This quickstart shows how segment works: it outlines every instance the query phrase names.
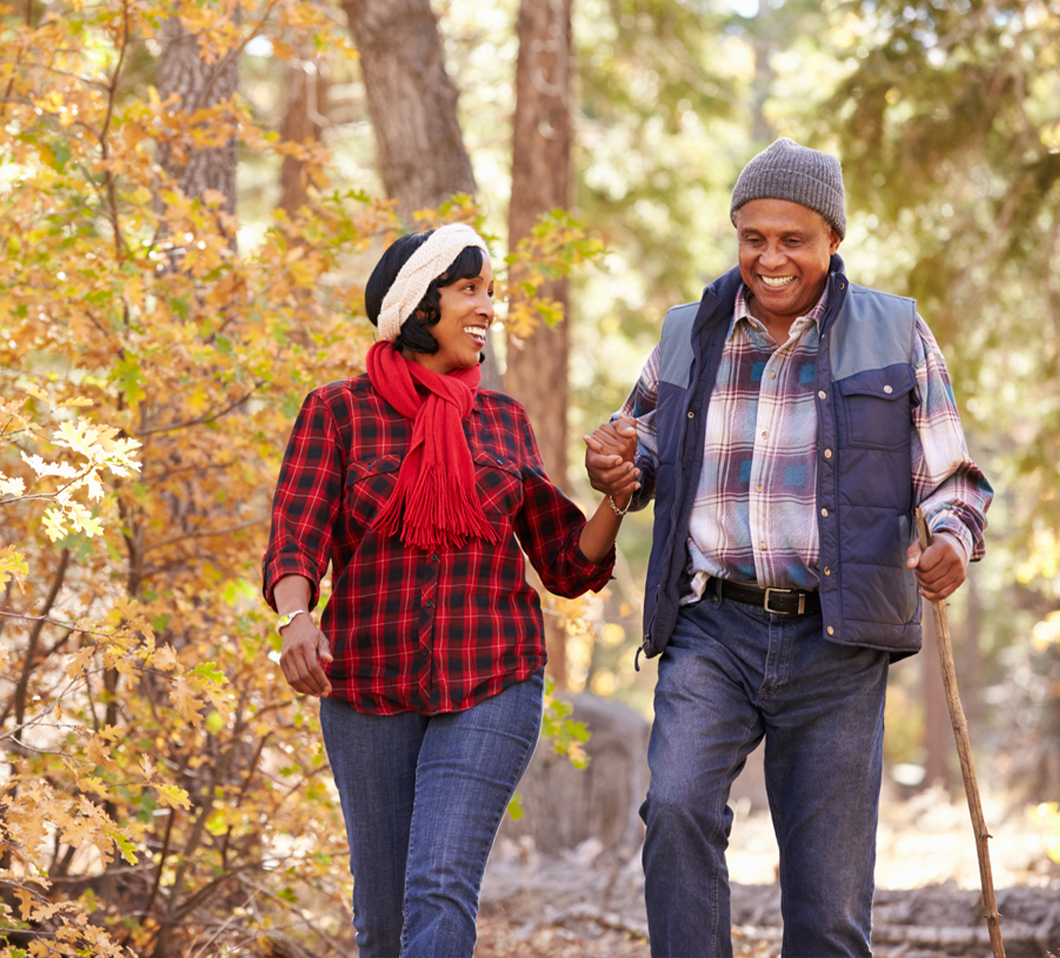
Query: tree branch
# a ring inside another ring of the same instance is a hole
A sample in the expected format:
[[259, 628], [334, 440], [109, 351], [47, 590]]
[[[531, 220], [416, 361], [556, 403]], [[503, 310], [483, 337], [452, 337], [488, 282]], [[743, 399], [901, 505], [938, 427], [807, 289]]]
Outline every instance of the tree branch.
[[138, 430], [135, 434], [137, 438], [153, 435], [159, 433], [173, 431], [212, 422], [222, 417], [252, 397], [264, 383], [264, 381], [257, 381], [249, 391], [215, 412], [210, 412], [196, 418], [147, 429]]
[[[59, 565], [53, 578], [52, 584], [44, 605], [43, 616], [35, 623], [29, 638], [21, 676], [14, 695], [15, 728], [20, 728], [24, 723], [26, 698], [29, 679], [34, 669], [37, 647], [47, 616], [54, 604], [61, 589], [69, 562], [70, 549], [62, 549]], [[21, 743], [21, 734], [17, 734], [15, 739]]]

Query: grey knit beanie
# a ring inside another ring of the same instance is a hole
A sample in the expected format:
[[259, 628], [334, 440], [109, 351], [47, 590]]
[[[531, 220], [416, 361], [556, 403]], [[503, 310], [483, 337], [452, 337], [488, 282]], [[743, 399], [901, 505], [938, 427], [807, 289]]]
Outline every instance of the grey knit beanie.
[[751, 200], [765, 198], [789, 200], [819, 213], [835, 230], [841, 239], [845, 237], [846, 223], [844, 205], [844, 192], [841, 164], [837, 159], [826, 153], [799, 145], [787, 137], [782, 137], [749, 161], [739, 176], [732, 195], [730, 217], [735, 226], [737, 209]]

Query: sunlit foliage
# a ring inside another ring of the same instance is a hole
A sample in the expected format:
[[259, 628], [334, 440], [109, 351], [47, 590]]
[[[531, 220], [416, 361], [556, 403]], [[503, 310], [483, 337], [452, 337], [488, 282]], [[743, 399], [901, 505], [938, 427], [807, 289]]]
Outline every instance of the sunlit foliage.
[[[321, 381], [358, 372], [369, 329], [357, 315], [362, 293], [344, 277], [344, 259], [395, 227], [387, 205], [329, 189], [322, 149], [285, 143], [255, 122], [239, 96], [210, 108], [159, 100], [151, 73], [164, 20], [174, 9], [212, 63], [236, 55], [256, 35], [268, 34], [277, 53], [308, 43], [343, 53], [346, 43], [318, 6], [303, 3], [138, 5], [115, 3], [9, 12], [0, 33], [0, 243], [0, 387], [6, 400], [0, 461], [6, 578], [0, 706], [6, 766], [0, 810], [0, 848], [5, 954], [148, 953], [158, 956], [236, 946], [260, 954], [292, 936], [324, 946], [342, 927], [347, 895], [341, 818], [325, 783], [323, 750], [305, 730], [315, 719], [305, 703], [290, 695], [271, 656], [276, 641], [257, 593], [270, 490], [292, 413], [304, 393]], [[166, 178], [157, 162], [161, 143], [179, 160], [232, 137], [254, 151], [298, 152], [317, 198], [297, 219], [276, 215], [252, 253], [235, 252], [235, 220], [221, 194], [187, 197]]]

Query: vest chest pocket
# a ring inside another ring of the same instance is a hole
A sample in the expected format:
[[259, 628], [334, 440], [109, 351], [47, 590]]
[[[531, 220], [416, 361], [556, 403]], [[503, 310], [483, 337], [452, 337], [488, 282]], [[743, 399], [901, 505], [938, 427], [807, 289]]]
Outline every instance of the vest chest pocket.
[[520, 465], [502, 452], [485, 449], [473, 450], [473, 458], [475, 465], [477, 490], [483, 510], [487, 513], [502, 513], [512, 516], [521, 508], [523, 500], [523, 485]]
[[346, 520], [361, 528], [368, 527], [393, 494], [402, 460], [398, 455], [387, 455], [380, 457], [348, 463], [345, 485]]
[[914, 369], [905, 363], [881, 369], [866, 370], [835, 383], [840, 398], [838, 410], [844, 444], [851, 447], [877, 449], [894, 449], [910, 444], [912, 424], [911, 411], [916, 381]]

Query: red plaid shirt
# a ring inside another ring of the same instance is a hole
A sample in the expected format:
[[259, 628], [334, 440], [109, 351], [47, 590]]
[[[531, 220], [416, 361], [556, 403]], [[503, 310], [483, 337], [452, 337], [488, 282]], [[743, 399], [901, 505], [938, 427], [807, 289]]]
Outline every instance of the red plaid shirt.
[[326, 666], [334, 697], [365, 713], [390, 714], [409, 711], [431, 714], [465, 710], [535, 672], [546, 660], [541, 612], [537, 593], [525, 582], [523, 548], [549, 591], [569, 597], [600, 589], [610, 580], [614, 554], [598, 565], [587, 560], [577, 548], [585, 515], [548, 480], [524, 408], [508, 396], [480, 389], [464, 428], [476, 467], [478, 492], [486, 515], [499, 534], [495, 545], [474, 539], [462, 548], [424, 552], [368, 528], [393, 490], [413, 426], [378, 395], [366, 375], [322, 386], [306, 398], [288, 443], [274, 499], [270, 540], [263, 562], [264, 596], [274, 609], [273, 587], [284, 575], [301, 574], [313, 584], [311, 610], [319, 600], [319, 584], [331, 560], [333, 593], [322, 615], [321, 628], [330, 641], [334, 662]]

